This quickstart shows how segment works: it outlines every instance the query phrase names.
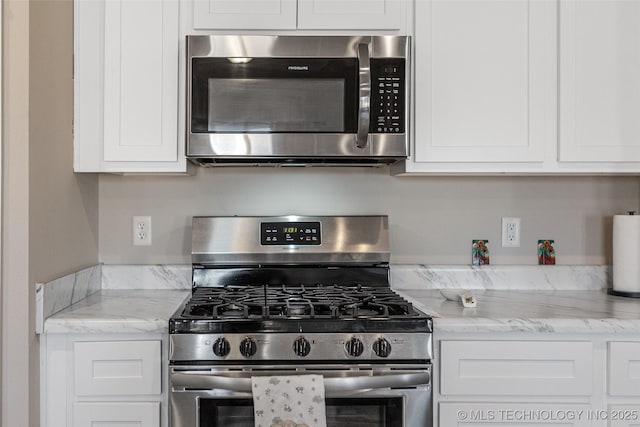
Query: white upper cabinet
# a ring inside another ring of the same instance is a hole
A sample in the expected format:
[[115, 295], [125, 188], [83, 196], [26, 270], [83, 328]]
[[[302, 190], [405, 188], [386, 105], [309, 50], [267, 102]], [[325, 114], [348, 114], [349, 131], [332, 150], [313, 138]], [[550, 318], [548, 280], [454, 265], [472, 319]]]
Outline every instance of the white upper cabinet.
[[556, 51], [555, 47], [556, 5], [553, 1], [526, 0], [495, 1], [491, 0], [423, 0], [415, 3], [415, 142], [414, 161], [417, 169], [430, 170], [438, 163], [454, 162], [460, 164], [452, 169], [462, 171], [476, 167], [470, 164], [494, 163], [493, 171], [503, 170], [502, 162], [542, 163], [544, 159], [545, 143], [551, 138], [555, 142], [554, 132]]
[[179, 16], [179, 0], [96, 0], [74, 2], [74, 148], [74, 170], [78, 172], [185, 172], [184, 143], [178, 132]]
[[406, 6], [406, 0], [298, 0], [298, 28], [315, 30], [328, 29], [363, 30], [401, 30]]
[[296, 0], [193, 0], [193, 29], [295, 29], [297, 12]]
[[560, 4], [560, 65], [559, 98], [560, 104], [559, 119], [559, 157], [562, 162], [593, 161], [619, 162], [640, 161], [640, 0], [592, 0], [588, 1], [562, 0]]
[[193, 30], [384, 30], [397, 31], [404, 27], [407, 0], [193, 0]]

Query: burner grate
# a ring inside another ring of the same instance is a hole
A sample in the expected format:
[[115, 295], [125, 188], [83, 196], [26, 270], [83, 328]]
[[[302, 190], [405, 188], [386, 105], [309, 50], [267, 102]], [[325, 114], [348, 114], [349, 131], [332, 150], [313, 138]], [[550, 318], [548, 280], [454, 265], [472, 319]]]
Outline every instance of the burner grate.
[[357, 318], [386, 319], [419, 316], [410, 303], [388, 288], [380, 287], [368, 287], [360, 285], [324, 285], [320, 284], [308, 285], [291, 285], [271, 286], [267, 285], [211, 287], [195, 288], [192, 297], [187, 304], [182, 316], [189, 319], [352, 319]]

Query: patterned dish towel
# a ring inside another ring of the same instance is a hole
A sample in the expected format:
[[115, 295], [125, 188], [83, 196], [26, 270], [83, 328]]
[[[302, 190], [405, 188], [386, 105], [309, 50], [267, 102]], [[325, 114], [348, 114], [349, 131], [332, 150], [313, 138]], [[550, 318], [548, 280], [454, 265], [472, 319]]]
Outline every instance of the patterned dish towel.
[[254, 408], [255, 427], [326, 427], [325, 397], [323, 376], [318, 375], [252, 377], [252, 389]]

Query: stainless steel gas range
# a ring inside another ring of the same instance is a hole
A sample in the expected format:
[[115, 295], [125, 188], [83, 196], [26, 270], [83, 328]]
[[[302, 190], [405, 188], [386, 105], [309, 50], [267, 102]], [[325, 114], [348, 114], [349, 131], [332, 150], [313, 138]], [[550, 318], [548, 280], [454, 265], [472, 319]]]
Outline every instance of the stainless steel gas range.
[[388, 220], [386, 216], [285, 216], [281, 217], [193, 217], [192, 234], [193, 289], [191, 297], [170, 319], [170, 427], [254, 427], [251, 376], [318, 374], [323, 376], [326, 395], [327, 427], [397, 427], [432, 426], [431, 396], [432, 320], [390, 289]]

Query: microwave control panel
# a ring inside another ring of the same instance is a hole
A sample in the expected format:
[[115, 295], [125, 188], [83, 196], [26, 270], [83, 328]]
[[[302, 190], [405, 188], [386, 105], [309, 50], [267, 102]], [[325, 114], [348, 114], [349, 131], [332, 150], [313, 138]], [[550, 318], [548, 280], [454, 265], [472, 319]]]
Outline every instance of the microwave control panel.
[[405, 59], [401, 58], [371, 58], [371, 96], [370, 133], [405, 133], [405, 94], [406, 90], [405, 73]]

